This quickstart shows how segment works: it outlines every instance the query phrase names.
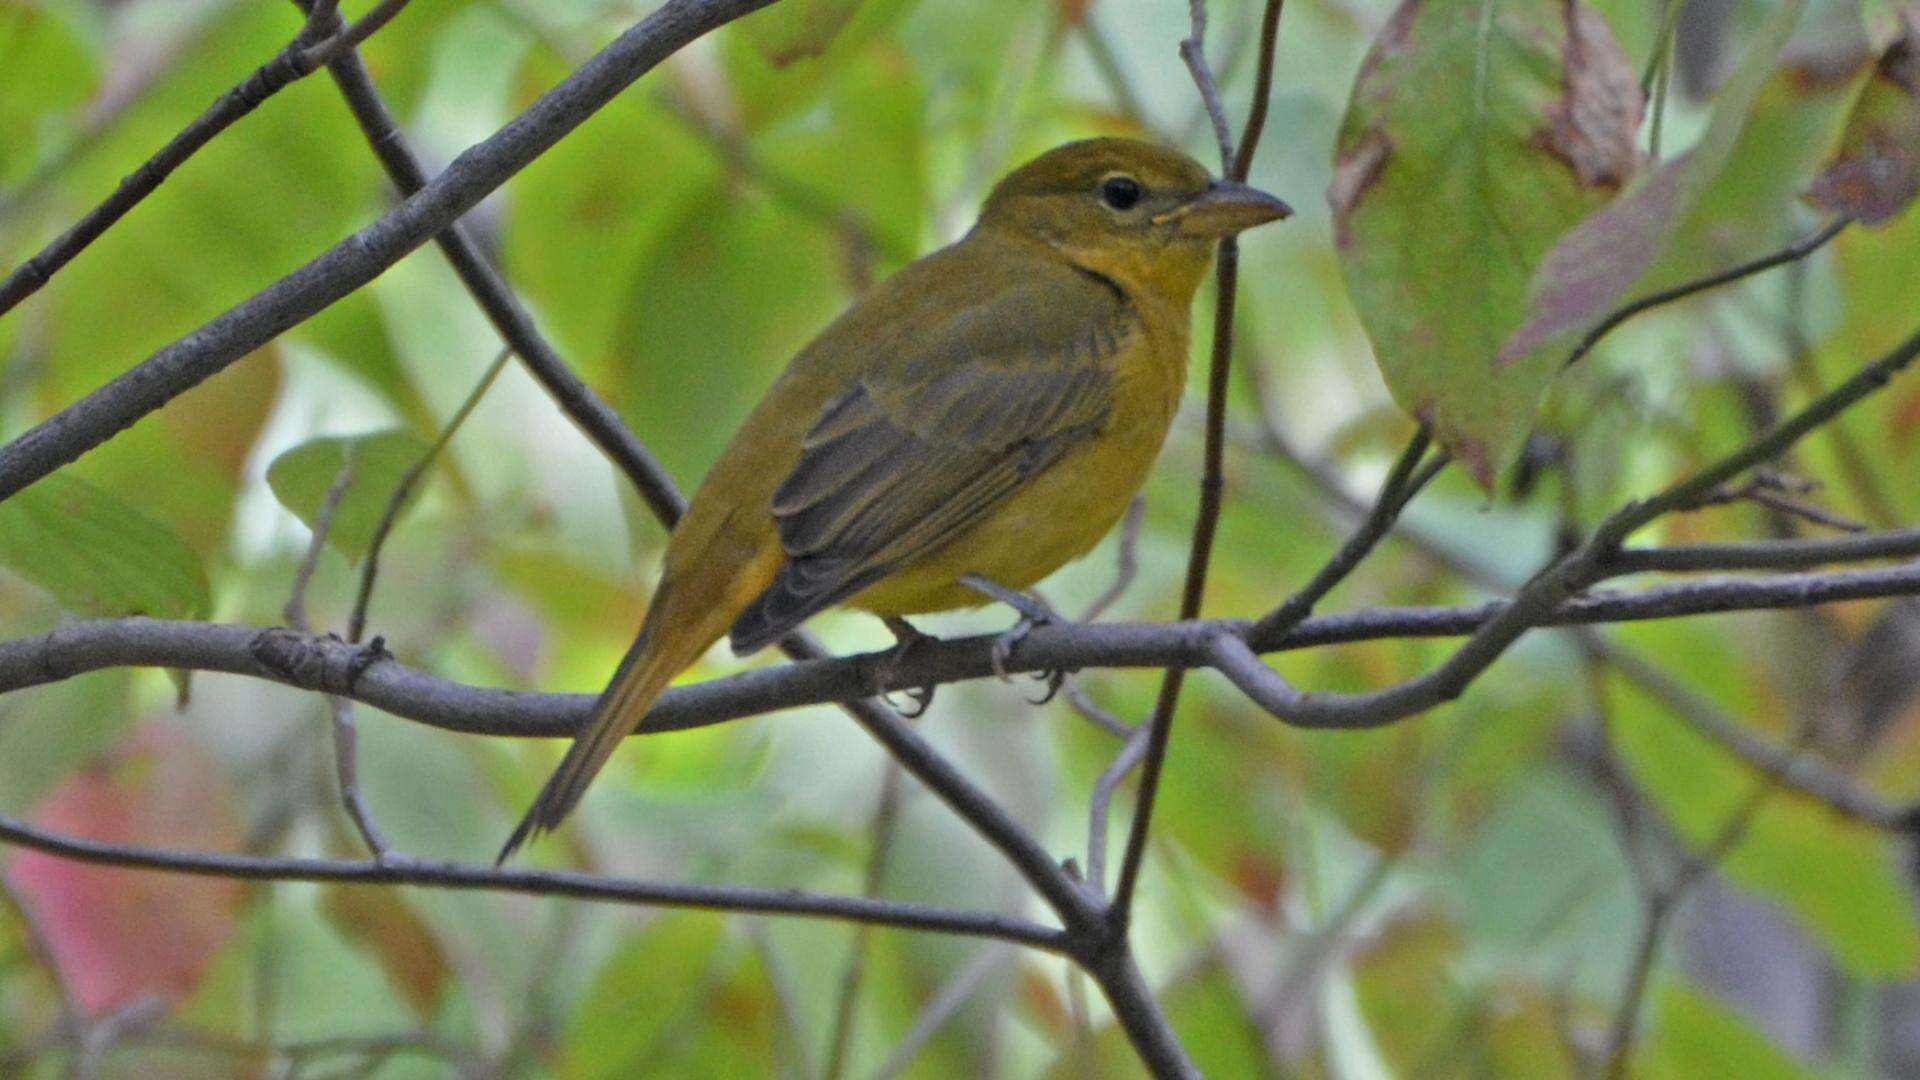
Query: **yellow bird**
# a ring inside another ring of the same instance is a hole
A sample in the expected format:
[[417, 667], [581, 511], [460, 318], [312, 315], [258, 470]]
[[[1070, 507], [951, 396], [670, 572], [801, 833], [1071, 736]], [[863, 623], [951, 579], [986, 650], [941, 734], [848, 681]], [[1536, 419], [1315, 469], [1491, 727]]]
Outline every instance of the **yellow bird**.
[[1014, 171], [993, 189], [974, 228], [962, 239], [903, 268], [858, 301], [797, 355], [741, 426], [700, 487], [666, 547], [663, 575], [639, 633], [583, 730], [501, 852], [502, 861], [530, 836], [556, 826], [669, 683], [725, 634], [740, 656], [772, 643], [824, 608], [844, 603], [889, 618], [980, 605], [987, 597], [962, 578], [1023, 590], [1094, 546], [1122, 514], [1165, 440], [1188, 369], [1190, 306], [1218, 239], [1291, 213], [1282, 201], [1245, 185], [1218, 180], [1185, 154], [1131, 139], [1101, 138], [1062, 145]]

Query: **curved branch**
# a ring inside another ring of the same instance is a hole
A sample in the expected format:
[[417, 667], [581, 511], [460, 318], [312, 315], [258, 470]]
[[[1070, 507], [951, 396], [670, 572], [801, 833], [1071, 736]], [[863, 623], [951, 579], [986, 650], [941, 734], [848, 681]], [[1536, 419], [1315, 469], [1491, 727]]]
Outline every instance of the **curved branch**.
[[1811, 234], [1774, 251], [1744, 263], [1634, 299], [1613, 310], [1583, 336], [1564, 362], [1564, 366], [1572, 366], [1585, 357], [1603, 338], [1620, 325], [1644, 312], [1807, 257], [1817, 251], [1851, 224], [1854, 219], [1843, 215]]
[[[590, 711], [596, 695], [487, 688], [441, 679], [383, 654], [330, 637], [241, 625], [129, 617], [78, 622], [41, 634], [0, 643], [0, 694], [50, 683], [91, 671], [128, 666], [174, 668], [235, 674], [347, 697], [394, 715], [452, 732], [505, 737], [571, 737]], [[990, 676], [993, 634], [926, 642], [889, 669], [887, 652], [783, 664], [671, 688], [652, 711], [641, 734], [657, 734], [931, 684], [945, 684]], [[1881, 568], [1708, 578], [1631, 590], [1594, 590], [1559, 604], [1541, 626], [1591, 625], [1759, 610], [1794, 609], [1839, 602], [1920, 595], [1920, 563]], [[1006, 664], [1011, 674], [1055, 669], [1196, 667], [1209, 664], [1203, 653], [1212, 634], [1247, 632], [1247, 622], [1222, 619], [1167, 623], [1071, 624], [1036, 628]], [[1312, 617], [1279, 640], [1253, 637], [1248, 644], [1261, 653], [1388, 639], [1468, 636], [1510, 607], [1508, 600], [1458, 605], [1383, 607]]]
[[1064, 952], [1069, 938], [1064, 932], [1007, 916], [930, 905], [739, 886], [670, 884], [560, 870], [521, 869], [394, 856], [381, 860], [338, 860], [182, 851], [90, 840], [52, 831], [0, 815], [0, 840], [64, 857], [99, 864], [249, 880], [336, 881], [565, 896], [580, 899], [756, 914], [800, 915], [1006, 940], [1053, 952]]

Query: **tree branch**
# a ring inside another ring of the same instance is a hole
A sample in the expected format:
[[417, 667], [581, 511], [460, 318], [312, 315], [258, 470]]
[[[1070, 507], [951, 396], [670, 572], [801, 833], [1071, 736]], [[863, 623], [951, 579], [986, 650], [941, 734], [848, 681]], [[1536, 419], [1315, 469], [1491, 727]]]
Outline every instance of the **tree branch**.
[[[487, 688], [441, 679], [386, 655], [333, 638], [277, 628], [137, 617], [78, 621], [41, 634], [0, 642], [0, 694], [51, 683], [92, 671], [131, 666], [211, 671], [264, 679], [300, 689], [338, 694], [405, 719], [460, 733], [504, 737], [571, 737], [590, 713], [596, 695]], [[701, 727], [806, 706], [838, 703], [850, 697], [989, 677], [993, 634], [926, 642], [887, 673], [887, 651], [759, 668], [667, 690], [643, 726], [641, 736]], [[1798, 609], [1834, 603], [1920, 595], [1920, 564], [1882, 568], [1715, 577], [1631, 590], [1594, 589], [1560, 603], [1538, 625], [1545, 627], [1607, 624], [1749, 611]], [[1168, 623], [1106, 623], [1037, 627], [1006, 666], [1014, 674], [1057, 669], [1206, 667], [1205, 642], [1214, 635], [1247, 633], [1251, 624], [1243, 620], [1210, 619]], [[1510, 600], [1455, 605], [1383, 607], [1311, 617], [1280, 640], [1249, 637], [1249, 647], [1264, 653], [1392, 639], [1470, 636], [1511, 607]]]
[[460, 155], [446, 171], [382, 216], [284, 278], [158, 352], [0, 448], [0, 500], [103, 443], [119, 431], [368, 282], [464, 214], [654, 66], [698, 36], [773, 2], [769, 0], [667, 0], [492, 136]]
[[1814, 233], [1795, 241], [1780, 249], [1736, 266], [1639, 297], [1613, 310], [1581, 338], [1564, 363], [1568, 367], [1583, 359], [1609, 333], [1623, 323], [1646, 311], [1725, 285], [1773, 268], [1805, 258], [1821, 248], [1852, 223], [1851, 217], [1841, 216]]
[[768, 915], [799, 915], [1005, 940], [1052, 952], [1064, 952], [1069, 937], [1063, 932], [1011, 917], [931, 905], [738, 886], [669, 884], [559, 870], [522, 869], [395, 856], [384, 861], [271, 857], [184, 851], [102, 842], [66, 835], [0, 815], [0, 840], [90, 863], [247, 880], [348, 882], [510, 892], [632, 904]]
[[[1180, 609], [1182, 621], [1199, 617], [1223, 498], [1226, 415], [1231, 366], [1238, 273], [1238, 242], [1230, 236], [1218, 244], [1216, 291], [1200, 495]], [[1199, 42], [1206, 23], [1205, 0], [1191, 0], [1192, 35], [1181, 44], [1181, 52], [1213, 119], [1228, 180], [1245, 181], [1266, 118], [1278, 28], [1285, 0], [1267, 0], [1263, 14], [1254, 93], [1238, 153], [1234, 149], [1218, 99], [1218, 89]], [[1170, 666], [1163, 678], [1154, 708], [1146, 723], [1149, 733], [1134, 817], [1129, 831], [1114, 896], [1106, 912], [1115, 937], [1125, 937], [1177, 704], [1184, 680], [1185, 666]], [[1101, 981], [1110, 994], [1113, 983]]]
[[[617, 413], [585, 384], [540, 332], [525, 307], [464, 228], [454, 223], [433, 237], [454, 271], [508, 346], [564, 412], [626, 477], [656, 516], [671, 526], [686, 504], [659, 461], [622, 421]], [[428, 178], [357, 53], [349, 51], [330, 65], [330, 73], [374, 153], [401, 194], [409, 197], [428, 185]]]
[[218, 99], [122, 181], [113, 193], [0, 282], [0, 317], [12, 310], [164, 183], [174, 171], [213, 139], [285, 87], [310, 74], [332, 58], [366, 39], [398, 14], [408, 0], [385, 0], [350, 26], [341, 25], [333, 2], [320, 11], [330, 28], [310, 18], [290, 43]]

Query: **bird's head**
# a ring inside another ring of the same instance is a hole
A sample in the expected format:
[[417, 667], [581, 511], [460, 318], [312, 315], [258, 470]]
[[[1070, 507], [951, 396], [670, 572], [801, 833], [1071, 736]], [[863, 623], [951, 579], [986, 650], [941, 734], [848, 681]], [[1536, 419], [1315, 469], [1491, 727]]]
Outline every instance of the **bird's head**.
[[1003, 229], [1046, 243], [1074, 263], [1115, 280], [1131, 289], [1150, 289], [1183, 303], [1190, 298], [1204, 273], [1215, 241], [1261, 224], [1287, 217], [1292, 210], [1278, 198], [1244, 184], [1214, 179], [1204, 167], [1183, 153], [1147, 142], [1109, 137], [1068, 143], [1043, 154], [1005, 177], [989, 195], [980, 217], [980, 228]]

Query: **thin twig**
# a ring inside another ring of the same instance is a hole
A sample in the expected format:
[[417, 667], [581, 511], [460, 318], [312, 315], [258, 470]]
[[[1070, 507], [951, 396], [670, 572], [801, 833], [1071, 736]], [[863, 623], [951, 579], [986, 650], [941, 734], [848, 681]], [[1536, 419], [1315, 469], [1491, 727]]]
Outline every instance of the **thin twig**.
[[[1668, 883], [1649, 890], [1645, 896], [1642, 929], [1632, 956], [1627, 978], [1600, 1057], [1602, 1075], [1611, 1080], [1624, 1078], [1641, 1007], [1661, 945], [1672, 918], [1694, 887], [1743, 839], [1760, 810], [1778, 790], [1779, 780], [1770, 775], [1761, 777], [1750, 794], [1699, 852], [1687, 855]], [[1796, 754], [1815, 731], [1811, 724], [1803, 724], [1794, 750]]]
[[1223, 170], [1230, 168], [1235, 158], [1232, 132], [1216, 79], [1205, 57], [1204, 42], [1208, 19], [1206, 0], [1189, 0], [1190, 27], [1188, 36], [1179, 43], [1179, 55], [1187, 67], [1203, 103], [1218, 146]]
[[[292, 42], [224, 94], [123, 180], [111, 195], [0, 281], [0, 317], [17, 306], [154, 191], [177, 169], [215, 137], [285, 87], [312, 73], [327, 59], [371, 35], [398, 13], [408, 0], [384, 0], [372, 12], [341, 33], [309, 46], [310, 19]], [[328, 4], [324, 15], [334, 19], [333, 4]]]
[[1367, 516], [1328, 562], [1304, 585], [1279, 606], [1256, 622], [1253, 633], [1264, 635], [1283, 635], [1311, 614], [1318, 603], [1342, 581], [1372, 552], [1394, 525], [1405, 506], [1448, 461], [1444, 451], [1425, 465], [1421, 464], [1431, 442], [1427, 429], [1422, 425], [1390, 469]]
[[1071, 708], [1077, 713], [1104, 731], [1122, 739], [1130, 739], [1138, 729], [1136, 725], [1127, 722], [1094, 700], [1083, 688], [1076, 684], [1068, 684], [1063, 695]]
[[398, 480], [372, 533], [364, 560], [356, 598], [348, 621], [347, 642], [358, 643], [363, 635], [384, 545], [401, 511], [421, 480], [491, 387], [514, 352], [508, 347], [500, 350], [432, 443]]
[[1780, 747], [1754, 731], [1663, 669], [1595, 631], [1584, 629], [1576, 632], [1592, 653], [1663, 705], [1687, 727], [1776, 784], [1818, 802], [1846, 818], [1878, 829], [1900, 830], [1905, 810], [1892, 804], [1860, 782], [1794, 747]]
[[331, 524], [343, 497], [353, 480], [352, 444], [347, 445], [340, 468], [324, 493], [311, 529], [309, 543], [302, 560], [296, 569], [288, 600], [281, 611], [288, 626], [304, 631], [309, 629], [305, 605], [306, 592], [324, 548]]
[[1138, 545], [1145, 517], [1145, 501], [1143, 496], [1136, 495], [1129, 505], [1122, 519], [1117, 547], [1115, 576], [1110, 585], [1089, 604], [1079, 617], [1082, 622], [1095, 621], [1123, 596], [1136, 577], [1138, 570]]
[[1920, 557], [1920, 528], [1819, 539], [1769, 540], [1693, 544], [1668, 547], [1624, 547], [1605, 561], [1611, 573], [1626, 574], [1651, 571], [1672, 572], [1723, 570], [1800, 569], [1843, 562]]
[[891, 1050], [873, 1075], [874, 1080], [892, 1080], [903, 1073], [926, 1045], [960, 1010], [985, 981], [1013, 957], [1012, 950], [1001, 942], [985, 946], [949, 977], [931, 996], [907, 1032]]
[[446, 228], [643, 75], [696, 37], [767, 5], [773, 0], [666, 0], [500, 130], [456, 158], [450, 168], [376, 220], [256, 294], [155, 353], [0, 448], [0, 499], [5, 499], [80, 455], [368, 282]]
[[90, 863], [247, 880], [374, 883], [557, 896], [640, 905], [768, 915], [797, 915], [1006, 940], [1051, 952], [1064, 951], [1067, 934], [1019, 918], [933, 905], [740, 886], [662, 883], [560, 870], [540, 870], [404, 857], [384, 861], [255, 856], [178, 850], [97, 841], [55, 832], [15, 818], [0, 816], [0, 841]]
[[[844, 1075], [857, 1019], [857, 1006], [871, 950], [871, 926], [856, 928], [848, 959], [842, 973], [823, 1077], [827, 1080], [837, 1080]], [[880, 896], [898, 829], [899, 808], [902, 794], [901, 772], [897, 765], [890, 761], [886, 764], [872, 824], [873, 838], [861, 892], [869, 898]]]
[[1806, 257], [1817, 251], [1852, 223], [1851, 218], [1842, 215], [1815, 232], [1780, 249], [1733, 267], [1639, 297], [1616, 308], [1585, 334], [1569, 355], [1564, 364], [1571, 366], [1581, 360], [1609, 333], [1623, 323], [1647, 311]]
[[1132, 731], [1123, 748], [1096, 780], [1090, 799], [1088, 836], [1086, 850], [1086, 879], [1089, 887], [1103, 895], [1105, 890], [1106, 852], [1111, 800], [1115, 790], [1146, 756], [1150, 729], [1142, 724]]
[[[1199, 502], [1180, 609], [1180, 619], [1195, 619], [1201, 610], [1224, 491], [1224, 449], [1238, 273], [1238, 244], [1231, 238], [1221, 241], [1217, 258], [1213, 341], [1209, 367], [1205, 440]], [[1114, 936], [1125, 937], [1175, 712], [1184, 678], [1184, 667], [1168, 667], [1146, 729], [1150, 732], [1133, 822], [1129, 832], [1118, 881], [1106, 918]], [[1197, 86], [1213, 114], [1219, 96], [1199, 41], [1205, 27], [1205, 0], [1192, 0], [1193, 33], [1181, 47]], [[1263, 15], [1260, 53], [1256, 68], [1256, 99], [1270, 93], [1278, 24], [1285, 0], [1268, 0]], [[1251, 164], [1251, 153], [1235, 154], [1222, 113], [1214, 119], [1227, 179], [1243, 181]], [[1265, 101], [1255, 100], [1240, 141], [1250, 150], [1257, 145], [1267, 112]]]
[[377, 826], [359, 784], [357, 762], [357, 731], [351, 701], [338, 695], [328, 695], [326, 699], [329, 711], [334, 756], [336, 780], [346, 814], [375, 861], [384, 861], [394, 856], [383, 833]]
[[[344, 809], [362, 840], [376, 859], [388, 858], [388, 847], [366, 804], [358, 783], [357, 754], [357, 731], [353, 720], [353, 701], [340, 695], [328, 694], [324, 698], [328, 710], [334, 753], [335, 775]], [[334, 479], [329, 486], [316, 513], [306, 554], [296, 571], [290, 597], [283, 610], [288, 625], [297, 631], [310, 632], [305, 606], [306, 591], [343, 497], [353, 481], [353, 453], [349, 445]]]

